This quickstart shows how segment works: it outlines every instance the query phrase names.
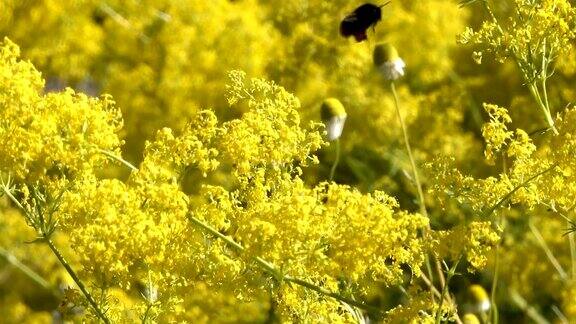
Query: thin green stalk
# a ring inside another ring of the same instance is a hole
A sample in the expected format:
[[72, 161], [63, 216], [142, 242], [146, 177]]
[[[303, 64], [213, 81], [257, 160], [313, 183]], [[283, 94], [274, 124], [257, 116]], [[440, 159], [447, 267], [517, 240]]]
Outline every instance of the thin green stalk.
[[117, 161], [126, 166], [133, 171], [137, 171], [138, 170], [134, 165], [120, 157], [109, 151], [101, 149], [98, 149], [97, 151], [107, 156], [113, 160]]
[[544, 103], [539, 94], [539, 91], [537, 87], [534, 83], [531, 83], [528, 87], [531, 93], [535, 99], [537, 104], [541, 110], [545, 117], [549, 127], [553, 131], [555, 135], [558, 135], [559, 133], [555, 126], [554, 121], [549, 110]]
[[541, 84], [543, 95], [543, 101], [546, 107], [548, 112], [550, 113], [550, 108], [548, 99], [546, 81], [547, 81], [548, 59], [546, 53], [546, 39], [544, 39], [542, 47], [542, 62], [540, 80], [541, 78]]
[[491, 305], [490, 310], [489, 317], [492, 321], [492, 324], [498, 324], [499, 319], [499, 315], [498, 310], [496, 299], [496, 292], [498, 283], [499, 263], [499, 245], [497, 245], [495, 249], [495, 254], [494, 277], [492, 282], [491, 293]]
[[41, 276], [33, 270], [24, 264], [19, 260], [11, 253], [7, 250], [0, 247], [0, 255], [8, 262], [19, 270], [33, 281], [45, 289], [52, 292], [55, 296], [59, 296], [60, 294], [52, 285]]
[[524, 311], [529, 318], [535, 323], [540, 324], [547, 324], [551, 323], [539, 313], [535, 308], [528, 304], [528, 303], [514, 288], [509, 290], [510, 299], [513, 303], [523, 311]]
[[555, 305], [552, 305], [551, 308], [552, 310], [558, 318], [559, 321], [563, 324], [569, 324], [570, 322], [566, 316], [567, 315], [563, 314], [559, 307]]
[[451, 280], [455, 274], [456, 273], [456, 269], [460, 261], [461, 257], [459, 257], [457, 261], [454, 264], [449, 270], [447, 274], [446, 282], [442, 290], [440, 299], [437, 312], [436, 313], [435, 322], [436, 324], [440, 324], [441, 323], [442, 307], [446, 295], [448, 291], [448, 286]]
[[430, 289], [430, 290], [433, 302], [434, 301], [434, 297], [436, 297], [440, 298], [441, 294], [433, 284], [431, 280], [423, 273], [422, 273], [420, 278], [424, 281], [424, 282]]
[[545, 253], [547, 257], [553, 266], [557, 271], [563, 281], [568, 281], [568, 276], [567, 274], [553, 254], [553, 253], [546, 243], [544, 239], [538, 229], [534, 225], [530, 219], [528, 222], [529, 227], [537, 241]]
[[148, 304], [148, 305], [142, 319], [142, 324], [146, 324], [148, 321], [148, 316], [151, 309], [153, 305], [152, 304]]
[[[400, 110], [399, 101], [394, 82], [392, 81], [390, 84], [391, 91], [393, 95], [394, 102], [398, 119], [400, 123], [404, 139], [405, 145], [409, 158], [411, 165], [412, 171], [417, 189], [419, 199], [419, 203], [420, 211], [423, 216], [428, 218], [428, 214], [426, 208], [424, 195], [421, 183], [420, 182], [418, 173], [415, 161], [413, 157], [411, 148], [407, 129], [403, 118]], [[433, 256], [436, 267], [438, 274], [440, 285], [443, 289], [446, 287], [446, 283], [440, 262], [435, 256]], [[429, 275], [432, 277], [432, 273], [430, 271]], [[430, 229], [430, 225], [428, 223], [428, 229]], [[451, 301], [450, 297], [447, 298]], [[456, 321], [459, 321], [458, 317]]]
[[[106, 323], [110, 323], [93, 298], [86, 289], [84, 285], [70, 266], [57, 249], [49, 237], [50, 233], [45, 232], [46, 229], [43, 227], [37, 230], [41, 231], [42, 236], [40, 240], [46, 243], [50, 248], [60, 262], [78, 286], [87, 299], [90, 304], [93, 308], [97, 315]], [[22, 211], [26, 216], [28, 218], [33, 222], [32, 216], [28, 211], [13, 195], [9, 187], [9, 182], [11, 181], [5, 182], [2, 178], [0, 186], [4, 192]]]
[[[420, 211], [423, 216], [428, 217], [427, 211], [425, 205], [424, 196], [422, 188], [420, 183], [418, 174], [415, 162], [413, 157], [408, 134], [400, 109], [398, 96], [396, 91], [394, 82], [392, 81], [390, 84], [391, 91], [393, 95], [396, 113], [400, 123], [404, 139], [405, 145], [410, 161], [415, 183], [417, 188], [418, 194]], [[436, 265], [439, 272], [439, 276], [442, 286], [443, 284], [443, 278], [441, 269], [437, 260], [435, 261]], [[426, 262], [428, 271], [429, 271], [429, 276], [432, 281], [433, 275], [427, 258]]]
[[10, 189], [10, 175], [5, 183], [3, 177], [0, 177], [1, 181], [1, 186], [3, 191], [16, 206], [26, 214], [26, 216], [29, 216], [27, 211], [24, 207], [13, 195]]
[[[430, 284], [430, 290], [433, 292], [433, 291], [435, 288], [433, 284], [434, 280], [433, 272], [431, 267], [429, 255], [427, 254], [425, 258], [425, 263], [426, 269], [428, 273]], [[434, 301], [434, 294], [432, 293], [432, 298]]]
[[335, 159], [331, 168], [330, 173], [329, 180], [332, 181], [334, 177], [335, 171], [339, 163], [341, 151], [340, 153], [340, 140], [339, 138], [335, 140], [335, 146], [336, 154]]
[[49, 237], [45, 237], [45, 241], [55, 255], [71, 277], [82, 292], [96, 313], [99, 318], [106, 324], [110, 323], [109, 319], [106, 316], [100, 309], [98, 305], [91, 295], [85, 287], [83, 283], [76, 274], [75, 272], [64, 258], [56, 247], [53, 243]]
[[377, 314], [383, 313], [383, 311], [377, 307], [362, 303], [346, 297], [342, 296], [338, 294], [317, 286], [309, 282], [294, 277], [288, 276], [284, 276], [285, 281], [294, 283], [301, 286], [317, 292], [323, 295], [328, 296], [335, 299], [364, 310], [370, 312]]
[[[570, 253], [571, 265], [571, 274], [570, 278], [576, 278], [576, 244], [573, 231], [569, 230], [566, 234], [568, 237]], [[565, 220], [567, 224], [567, 228], [570, 229], [573, 225], [572, 220], [561, 212], [557, 210], [554, 205], [548, 205], [544, 204], [547, 206], [564, 220]], [[567, 210], [569, 213], [573, 207]]]
[[[572, 279], [576, 278], [576, 245], [574, 236], [574, 232], [570, 232], [567, 234], [568, 236], [570, 248], [571, 262], [571, 277]], [[567, 223], [568, 228], [569, 228], [571, 224], [568, 220]]]
[[402, 115], [400, 110], [398, 97], [396, 91], [394, 82], [391, 82], [390, 85], [394, 100], [397, 115], [400, 122], [401, 127], [403, 134], [406, 148], [410, 161], [414, 178], [415, 183], [417, 188], [419, 199], [420, 211], [423, 216], [428, 217], [427, 211], [426, 210], [424, 196], [421, 184], [419, 178], [415, 162], [413, 157], [408, 134]]

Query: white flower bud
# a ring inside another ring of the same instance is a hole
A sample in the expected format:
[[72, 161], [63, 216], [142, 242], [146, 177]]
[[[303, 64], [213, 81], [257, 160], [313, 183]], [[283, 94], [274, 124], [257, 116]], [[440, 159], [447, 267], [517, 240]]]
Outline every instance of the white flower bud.
[[345, 110], [343, 106], [339, 100], [335, 98], [327, 98], [323, 103], [321, 109], [321, 115], [322, 119], [325, 124], [327, 132], [327, 138], [329, 141], [333, 141], [337, 139], [341, 136], [344, 126], [347, 115]]
[[404, 75], [404, 71], [405, 65], [404, 61], [400, 58], [396, 49], [391, 44], [387, 43], [383, 43], [376, 46], [374, 50], [373, 57], [374, 63], [377, 68], [384, 77], [385, 79], [393, 81], [399, 78]]

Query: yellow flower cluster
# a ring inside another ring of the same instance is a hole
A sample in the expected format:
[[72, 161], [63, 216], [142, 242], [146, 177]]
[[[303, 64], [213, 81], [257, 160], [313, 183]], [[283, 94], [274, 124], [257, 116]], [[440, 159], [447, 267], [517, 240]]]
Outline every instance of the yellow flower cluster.
[[[164, 320], [214, 319], [211, 309], [220, 303], [247, 310], [257, 320], [264, 312], [261, 308], [269, 289], [277, 315], [286, 320], [349, 321], [354, 315], [329, 294], [342, 294], [343, 298], [364, 298], [369, 287], [376, 282], [389, 286], [402, 284], [405, 266], [417, 277], [421, 274], [428, 241], [421, 233], [428, 227], [428, 218], [398, 210], [397, 200], [381, 192], [363, 194], [349, 186], [325, 183], [310, 187], [301, 179], [302, 167], [319, 161], [313, 154], [324, 145], [319, 123], [312, 123], [307, 129], [301, 126], [298, 100], [279, 86], [261, 79], [247, 79], [243, 72], [232, 72], [227, 101], [245, 111], [236, 119], [219, 122], [212, 111], [202, 111], [176, 136], [170, 128], [161, 129], [154, 140], [146, 144], [143, 161], [137, 169], [121, 158], [116, 149], [120, 142], [116, 134], [121, 128], [121, 116], [107, 101], [75, 96], [71, 90], [42, 96], [40, 76], [30, 64], [19, 60], [16, 46], [7, 40], [2, 49], [2, 68], [12, 74], [3, 80], [6, 86], [25, 84], [34, 75], [38, 84], [37, 88], [11, 87], [35, 99], [30, 103], [17, 101], [20, 97], [9, 97], [2, 102], [5, 107], [19, 111], [20, 115], [6, 114], [5, 123], [23, 128], [19, 143], [41, 138], [49, 143], [60, 140], [60, 150], [42, 141], [37, 145], [44, 150], [33, 154], [35, 146], [21, 147], [12, 142], [3, 143], [5, 150], [16, 152], [11, 156], [47, 156], [49, 164], [37, 163], [23, 164], [4, 162], [3, 174], [15, 174], [16, 189], [22, 194], [22, 210], [31, 219], [38, 218], [37, 233], [54, 250], [53, 235], [65, 234], [70, 246], [67, 255], [79, 271], [70, 275], [93, 286], [91, 295], [101, 295], [101, 307], [106, 304], [107, 314], [99, 311], [98, 303], [83, 290], [87, 302], [76, 290], [66, 290], [62, 314], [72, 314], [75, 306], [88, 308], [87, 318], [120, 321], [142, 316]], [[207, 180], [221, 169], [232, 170], [232, 185], [202, 184], [197, 195], [187, 195], [181, 185], [184, 176], [196, 169]], [[116, 159], [133, 169], [127, 181], [101, 178], [97, 174], [107, 159]], [[32, 121], [43, 118], [40, 138], [27, 131], [28, 123], [17, 124], [22, 116]], [[254, 260], [266, 260], [275, 271], [266, 280], [255, 268]], [[44, 214], [58, 223], [56, 234], [44, 228]], [[66, 172], [49, 173], [53, 167], [65, 168]], [[11, 183], [2, 190], [13, 197]], [[302, 283], [299, 287], [286, 284], [283, 280]], [[201, 294], [202, 298], [190, 297], [190, 290]], [[50, 110], [42, 109], [46, 101], [51, 102]], [[223, 234], [235, 242], [218, 239]], [[211, 228], [221, 231], [217, 235], [207, 230]], [[234, 250], [234, 244], [241, 244], [241, 250]], [[66, 186], [59, 184], [63, 179], [69, 182]]]
[[[410, 291], [411, 295], [408, 302], [404, 305], [400, 305], [390, 310], [387, 314], [389, 323], [411, 323], [409, 324], [423, 323], [430, 324], [435, 323], [435, 315], [439, 310], [439, 305], [433, 300], [428, 292], [414, 290], [416, 291]], [[453, 306], [444, 304], [440, 310], [442, 318], [449, 320], [453, 320], [452, 315], [454, 312]]]
[[438, 246], [436, 251], [439, 255], [441, 259], [448, 259], [457, 260], [459, 256], [464, 255], [469, 263], [469, 267], [472, 271], [481, 269], [486, 265], [488, 252], [497, 245], [500, 239], [499, 233], [493, 229], [491, 222], [472, 222], [467, 225], [460, 225], [450, 231], [440, 231], [436, 233], [438, 242]]
[[[102, 1], [0, 1], [0, 33], [13, 39], [23, 50], [6, 38], [0, 45], [0, 315], [13, 322], [71, 321], [124, 323], [181, 322], [289, 322], [495, 323], [559, 317], [572, 321], [576, 262], [575, 204], [576, 198], [576, 109], [566, 104], [575, 101], [576, 11], [569, 0], [461, 1], [462, 9], [452, 0], [407, 0], [382, 7], [382, 21], [367, 30], [368, 40], [361, 43], [339, 36], [338, 24], [356, 8], [348, 1], [178, 0]], [[382, 42], [393, 44], [406, 66], [405, 77], [395, 81], [393, 96], [371, 62], [374, 46]], [[347, 123], [338, 142], [326, 143], [320, 111], [326, 98], [335, 98], [346, 107]], [[505, 311], [471, 315], [466, 305], [472, 303], [459, 285], [490, 287], [491, 310], [516, 305]], [[399, 107], [412, 149], [407, 152], [395, 108]], [[504, 64], [478, 64], [488, 52]], [[421, 164], [428, 166], [418, 179], [414, 175]], [[459, 48], [454, 40], [460, 32], [459, 41], [473, 46]], [[537, 122], [543, 112], [547, 126]]]
[[536, 68], [538, 62], [542, 63], [542, 56], [557, 55], [569, 52], [572, 46], [572, 42], [576, 36], [574, 29], [576, 25], [575, 10], [568, 0], [545, 0], [541, 1], [523, 0], [511, 0], [507, 19], [499, 20], [488, 6], [490, 20], [483, 23], [479, 30], [475, 31], [469, 27], [460, 35], [459, 42], [463, 44], [469, 44], [477, 46], [479, 50], [494, 53], [498, 61], [503, 61], [509, 57], [519, 61], [520, 65], [532, 65]]
[[453, 168], [453, 161], [441, 160], [432, 165], [440, 170], [436, 177], [435, 191], [445, 193], [476, 210], [484, 212], [484, 216], [488, 216], [509, 201], [513, 203], [521, 203], [530, 208], [543, 204], [564, 210], [570, 210], [573, 206], [575, 191], [573, 184], [574, 154], [575, 143], [573, 137], [575, 130], [573, 124], [576, 114], [573, 109], [567, 111], [557, 119], [560, 134], [551, 138], [550, 144], [538, 148], [525, 131], [518, 129], [513, 132], [508, 130], [507, 125], [511, 120], [507, 113], [506, 109], [492, 105], [484, 105], [492, 119], [484, 125], [482, 129], [486, 142], [486, 157], [491, 163], [495, 158], [495, 154], [502, 151], [502, 162], [511, 164], [498, 178], [494, 177], [479, 179], [463, 175], [457, 169]]
[[4, 139], [0, 145], [0, 164], [3, 172], [10, 172], [15, 178], [32, 182], [43, 181], [51, 177], [62, 177], [70, 178], [80, 173], [100, 168], [106, 164], [107, 159], [100, 151], [116, 151], [122, 143], [118, 136], [122, 123], [121, 116], [112, 99], [106, 95], [99, 99], [76, 93], [71, 88], [59, 93], [43, 93], [44, 82], [40, 75], [29, 62], [19, 61], [19, 48], [6, 38], [0, 45], [0, 120], [0, 135]]

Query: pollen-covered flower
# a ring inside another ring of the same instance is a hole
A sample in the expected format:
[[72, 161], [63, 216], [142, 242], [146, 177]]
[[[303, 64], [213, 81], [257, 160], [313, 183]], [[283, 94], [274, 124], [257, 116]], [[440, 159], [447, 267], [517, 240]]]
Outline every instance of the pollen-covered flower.
[[333, 141], [337, 139], [341, 136], [347, 115], [344, 107], [338, 99], [334, 98], [327, 98], [323, 103], [321, 107], [321, 115], [322, 119], [325, 124], [327, 132], [327, 138], [329, 141]]
[[394, 81], [404, 75], [405, 62], [401, 59], [395, 47], [388, 43], [384, 43], [376, 46], [373, 53], [373, 60], [375, 65], [385, 79]]

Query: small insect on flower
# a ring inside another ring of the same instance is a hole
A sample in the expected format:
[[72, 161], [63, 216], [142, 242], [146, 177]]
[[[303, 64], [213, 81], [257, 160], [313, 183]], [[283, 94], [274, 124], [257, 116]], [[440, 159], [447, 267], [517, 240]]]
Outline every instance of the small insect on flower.
[[381, 20], [382, 14], [381, 8], [390, 3], [389, 1], [380, 6], [369, 3], [364, 4], [358, 7], [350, 14], [343, 19], [340, 25], [340, 34], [345, 37], [353, 36], [357, 42], [360, 42], [367, 39], [367, 34], [366, 32], [368, 28], [373, 27]]

